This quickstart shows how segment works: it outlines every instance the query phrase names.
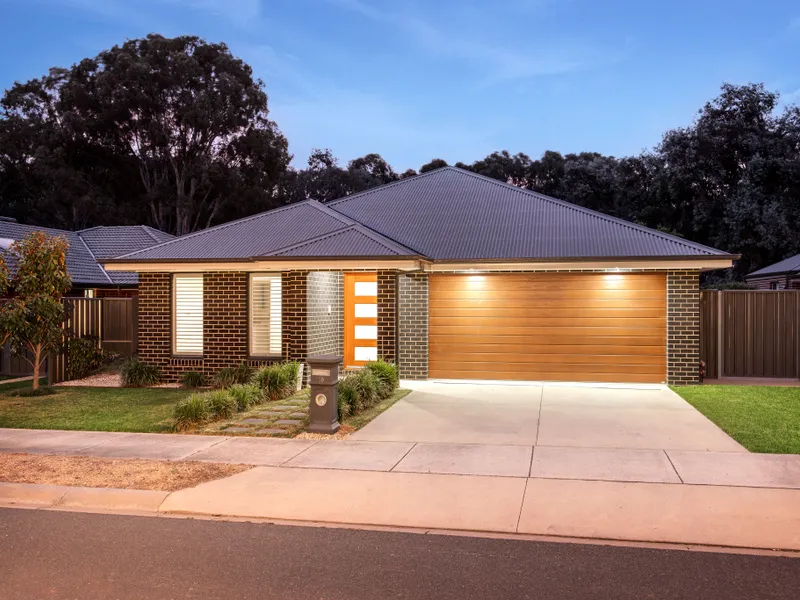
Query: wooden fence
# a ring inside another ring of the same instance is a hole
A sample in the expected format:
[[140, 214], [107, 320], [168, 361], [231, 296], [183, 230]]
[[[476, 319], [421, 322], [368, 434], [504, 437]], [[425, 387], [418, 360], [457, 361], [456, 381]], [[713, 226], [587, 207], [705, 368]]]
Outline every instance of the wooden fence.
[[[69, 316], [65, 325], [68, 338], [92, 337], [97, 339], [99, 347], [126, 356], [130, 356], [136, 353], [138, 346], [138, 298], [65, 298], [64, 302]], [[50, 358], [48, 373], [48, 384], [57, 383], [66, 379], [66, 352]]]
[[706, 364], [706, 378], [730, 377], [757, 377], [800, 378], [800, 291], [732, 290], [728, 291], [701, 291], [700, 312], [700, 357]]

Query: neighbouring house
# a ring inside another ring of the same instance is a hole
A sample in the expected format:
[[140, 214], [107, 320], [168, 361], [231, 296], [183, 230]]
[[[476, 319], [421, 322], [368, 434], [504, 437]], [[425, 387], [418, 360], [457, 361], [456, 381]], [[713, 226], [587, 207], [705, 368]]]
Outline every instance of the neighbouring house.
[[746, 276], [746, 281], [760, 289], [784, 290], [795, 289], [800, 289], [800, 254], [799, 254], [752, 272]]
[[208, 373], [246, 361], [253, 365], [284, 359], [304, 361], [309, 354], [342, 354], [347, 368], [356, 368], [377, 356], [397, 363], [403, 378], [588, 381], [690, 384], [699, 381], [699, 278], [701, 271], [730, 267], [736, 256], [453, 167], [446, 167], [324, 204], [308, 200], [181, 237], [156, 246], [104, 261], [107, 272], [134, 271], [139, 274], [139, 354], [143, 360], [158, 365], [169, 380], [190, 369]]
[[67, 267], [72, 280], [71, 296], [104, 297], [124, 297], [137, 295], [138, 278], [135, 272], [108, 272], [97, 261], [145, 248], [174, 239], [174, 236], [147, 226], [102, 226], [76, 231], [61, 230], [17, 223], [15, 219], [8, 217], [0, 217], [0, 252], [7, 250], [14, 241], [22, 239], [31, 232], [42, 231], [48, 235], [65, 237], [69, 243], [67, 254]]

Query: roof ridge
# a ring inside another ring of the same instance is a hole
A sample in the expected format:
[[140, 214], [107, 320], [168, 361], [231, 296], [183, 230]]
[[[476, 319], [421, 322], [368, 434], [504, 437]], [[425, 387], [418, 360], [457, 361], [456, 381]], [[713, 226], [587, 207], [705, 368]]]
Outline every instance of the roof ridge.
[[[285, 252], [299, 248], [352, 231], [355, 231], [368, 238], [374, 242], [399, 255], [404, 251], [417, 252], [409, 248], [398, 244], [391, 240], [357, 222], [353, 223], [345, 227], [290, 245], [260, 256], [259, 257], [277, 256]], [[398, 246], [393, 247], [385, 242], [387, 241]]]
[[241, 223], [261, 218], [268, 214], [273, 214], [311, 202], [318, 202], [310, 198], [302, 201], [292, 203], [285, 206], [279, 207], [265, 211], [212, 227], [204, 229], [181, 236], [177, 236], [170, 240], [145, 248], [113, 258], [128, 258], [135, 257], [136, 254], [165, 246], [210, 232], [222, 229]]
[[[140, 228], [152, 239], [156, 242], [156, 245], [163, 243], [151, 232], [149, 227], [145, 225], [139, 225]], [[170, 241], [172, 240], [168, 240], [166, 241]]]
[[110, 275], [106, 271], [102, 264], [97, 261], [97, 258], [79, 232], [76, 232], [78, 238], [86, 249], [90, 255], [102, 272], [108, 281], [112, 284], [114, 283]]
[[367, 194], [373, 193], [378, 190], [384, 190], [409, 182], [413, 180], [422, 178], [444, 170], [453, 169], [460, 170], [455, 167], [448, 166], [442, 167], [426, 172], [392, 182], [373, 187], [363, 191], [336, 199], [325, 203], [326, 206], [331, 206], [351, 200]]
[[474, 172], [452, 166], [446, 166], [435, 171], [450, 170], [473, 177], [532, 196], [551, 203], [586, 214], [590, 216], [611, 222], [663, 239], [694, 249], [707, 251], [709, 254], [716, 255], [720, 254], [720, 250], [697, 243], [638, 224], [563, 200], [517, 186]]

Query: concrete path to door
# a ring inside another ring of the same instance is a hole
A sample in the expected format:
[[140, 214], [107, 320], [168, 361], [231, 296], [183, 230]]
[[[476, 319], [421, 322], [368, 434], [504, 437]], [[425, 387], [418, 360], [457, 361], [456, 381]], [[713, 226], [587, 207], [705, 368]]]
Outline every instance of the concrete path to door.
[[560, 384], [502, 384], [486, 382], [463, 383], [439, 382], [404, 382], [413, 392], [349, 439], [362, 441], [471, 444], [521, 446], [549, 447], [565, 448], [745, 452], [744, 448], [666, 386], [655, 386]]

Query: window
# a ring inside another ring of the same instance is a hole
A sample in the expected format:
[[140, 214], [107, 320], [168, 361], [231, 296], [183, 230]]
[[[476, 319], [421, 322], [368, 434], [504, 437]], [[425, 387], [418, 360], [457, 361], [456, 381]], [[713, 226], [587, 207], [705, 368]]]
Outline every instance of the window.
[[250, 355], [258, 356], [280, 355], [282, 349], [281, 274], [252, 274], [250, 281]]
[[174, 323], [173, 352], [177, 355], [192, 355], [199, 356], [203, 354], [203, 278], [202, 274], [176, 274], [173, 278], [173, 315]]
[[778, 282], [773, 282], [770, 282], [770, 289], [775, 290], [779, 289], [778, 284]]

